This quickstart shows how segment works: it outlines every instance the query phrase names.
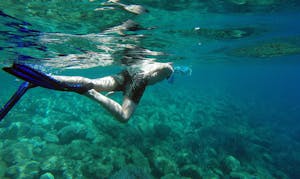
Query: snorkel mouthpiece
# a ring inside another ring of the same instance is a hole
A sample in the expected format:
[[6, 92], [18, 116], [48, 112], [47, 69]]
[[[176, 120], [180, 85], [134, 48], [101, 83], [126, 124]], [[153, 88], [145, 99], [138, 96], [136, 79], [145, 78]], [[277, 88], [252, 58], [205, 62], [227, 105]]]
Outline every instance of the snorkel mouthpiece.
[[168, 79], [167, 78], [168, 83], [173, 83], [175, 79], [175, 75], [178, 76], [176, 75], [185, 76], [191, 76], [192, 74], [192, 69], [190, 67], [186, 66], [175, 66], [174, 69], [174, 71]]
[[174, 68], [174, 73], [175, 73], [179, 74], [183, 76], [191, 76], [192, 72], [192, 69], [190, 67], [186, 66], [177, 66], [175, 67]]

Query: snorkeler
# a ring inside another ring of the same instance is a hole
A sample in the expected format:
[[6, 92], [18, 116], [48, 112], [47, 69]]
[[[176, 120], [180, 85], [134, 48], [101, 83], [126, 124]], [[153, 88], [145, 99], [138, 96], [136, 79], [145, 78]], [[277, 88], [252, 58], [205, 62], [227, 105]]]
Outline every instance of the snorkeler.
[[[22, 83], [18, 90], [0, 112], [0, 120], [5, 117], [5, 116], [14, 105], [28, 89], [39, 86], [45, 88], [63, 91], [72, 91], [86, 96], [96, 101], [111, 113], [119, 122], [126, 122], [129, 120], [137, 106], [147, 86], [152, 85], [165, 79], [168, 79], [174, 73], [174, 69], [170, 63], [164, 63], [152, 62], [150, 63], [144, 63], [132, 66], [115, 75], [105, 77], [96, 79], [92, 79], [76, 76], [50, 76], [31, 67], [26, 65], [14, 63], [12, 67], [5, 67], [2, 69], [13, 75], [26, 81], [27, 82]], [[121, 105], [107, 96], [100, 93], [101, 92], [110, 92], [107, 94], [110, 94], [117, 91], [123, 92], [123, 101]]]

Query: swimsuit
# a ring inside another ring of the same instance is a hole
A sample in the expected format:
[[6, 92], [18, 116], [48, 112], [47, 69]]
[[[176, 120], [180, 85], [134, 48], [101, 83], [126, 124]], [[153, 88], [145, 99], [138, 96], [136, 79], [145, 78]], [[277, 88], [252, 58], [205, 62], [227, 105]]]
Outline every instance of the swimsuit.
[[118, 91], [123, 91], [123, 95], [128, 97], [130, 99], [137, 104], [138, 104], [146, 88], [147, 84], [147, 80], [148, 79], [144, 78], [144, 75], [139, 73], [138, 74], [130, 75], [130, 73], [126, 70], [124, 70], [118, 74], [113, 76], [113, 77], [117, 82], [118, 84], [115, 90]]

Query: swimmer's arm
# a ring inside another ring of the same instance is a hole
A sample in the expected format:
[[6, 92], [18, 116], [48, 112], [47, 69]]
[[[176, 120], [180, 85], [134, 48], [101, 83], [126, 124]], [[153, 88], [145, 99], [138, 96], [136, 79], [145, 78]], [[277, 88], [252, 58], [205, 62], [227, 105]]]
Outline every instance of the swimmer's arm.
[[122, 106], [118, 103], [111, 99], [105, 96], [93, 89], [90, 89], [85, 95], [90, 98], [96, 101], [100, 104], [111, 113], [115, 116], [117, 120], [124, 123], [128, 121], [133, 113], [136, 107], [136, 105], [133, 101], [126, 97], [124, 98]]

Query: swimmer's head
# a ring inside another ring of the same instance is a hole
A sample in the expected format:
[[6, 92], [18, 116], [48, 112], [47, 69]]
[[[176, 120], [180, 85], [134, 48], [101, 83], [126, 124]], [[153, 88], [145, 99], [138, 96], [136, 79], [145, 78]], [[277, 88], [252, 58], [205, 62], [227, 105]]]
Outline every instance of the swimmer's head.
[[157, 62], [148, 64], [142, 66], [142, 71], [145, 73], [143, 73], [146, 77], [148, 80], [148, 84], [153, 84], [163, 80], [166, 79], [171, 76], [171, 75], [174, 71], [174, 70], [171, 63], [162, 63]]

